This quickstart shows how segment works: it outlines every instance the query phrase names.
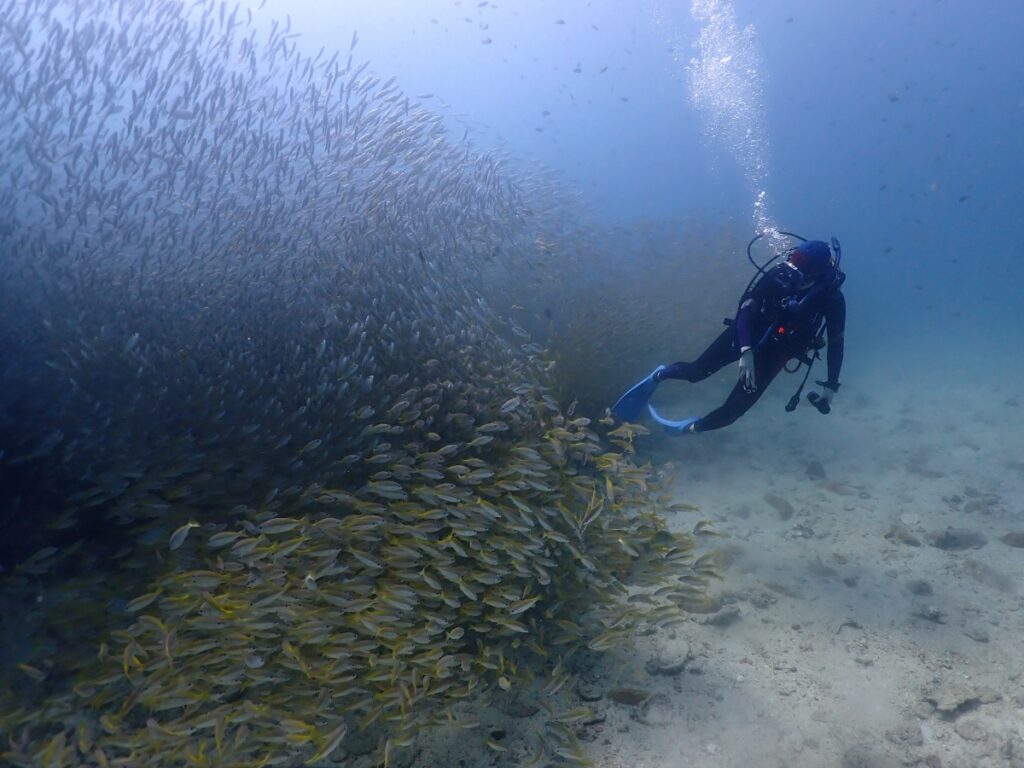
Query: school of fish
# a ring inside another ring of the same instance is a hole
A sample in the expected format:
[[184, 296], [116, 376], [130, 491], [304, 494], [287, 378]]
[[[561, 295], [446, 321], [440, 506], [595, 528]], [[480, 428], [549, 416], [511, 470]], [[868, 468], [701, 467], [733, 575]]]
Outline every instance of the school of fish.
[[[0, 514], [16, 563], [0, 580], [7, 595], [42, 595], [45, 636], [9, 658], [0, 671], [0, 759], [14, 766], [231, 766], [345, 764], [346, 738], [369, 731], [384, 765], [433, 724], [475, 727], [458, 705], [541, 677], [553, 695], [570, 681], [573, 654], [621, 643], [641, 621], [669, 627], [702, 602], [715, 560], [698, 552], [694, 536], [669, 532], [659, 513], [658, 476], [632, 460], [637, 426], [592, 421], [556, 398], [557, 372], [544, 349], [494, 307], [521, 264], [550, 258], [551, 242], [564, 237], [563, 204], [551, 182], [452, 138], [440, 119], [354, 57], [355, 36], [347, 51], [303, 56], [288, 22], [261, 33], [250, 12], [209, 0], [0, 0], [0, 473], [20, 488]], [[538, 743], [537, 764], [587, 764], [569, 712], [554, 716]]]

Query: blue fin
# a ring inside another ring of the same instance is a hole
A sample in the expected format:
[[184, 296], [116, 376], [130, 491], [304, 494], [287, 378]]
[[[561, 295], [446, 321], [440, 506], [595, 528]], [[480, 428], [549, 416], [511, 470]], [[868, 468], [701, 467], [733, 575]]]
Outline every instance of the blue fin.
[[667, 367], [664, 365], [659, 365], [647, 376], [635, 384], [620, 397], [611, 408], [613, 415], [625, 421], [636, 422], [640, 417], [644, 407], [656, 389], [658, 384], [655, 375]]
[[647, 408], [653, 419], [664, 427], [668, 431], [674, 434], [682, 434], [686, 432], [688, 427], [698, 421], [700, 417], [691, 417], [675, 421], [664, 418], [659, 414], [652, 405], [648, 404]]

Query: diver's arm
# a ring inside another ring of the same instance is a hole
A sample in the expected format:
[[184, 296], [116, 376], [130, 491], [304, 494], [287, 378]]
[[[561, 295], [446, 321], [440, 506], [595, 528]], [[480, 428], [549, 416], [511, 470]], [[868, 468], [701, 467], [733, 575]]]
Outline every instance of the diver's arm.
[[763, 314], [766, 302], [770, 301], [773, 291], [778, 291], [778, 284], [774, 270], [761, 278], [749, 292], [742, 297], [736, 318], [736, 340], [739, 348], [738, 371], [740, 385], [747, 394], [757, 392], [757, 381], [753, 348], [755, 343], [754, 336], [755, 314]]
[[739, 346], [740, 353], [744, 352], [754, 346], [756, 340], [754, 336], [755, 316], [764, 306], [766, 302], [771, 300], [773, 294], [778, 292], [778, 285], [776, 268], [762, 275], [752, 290], [743, 296], [739, 303], [739, 308], [736, 312], [736, 342]]
[[828, 375], [826, 381], [817, 381], [821, 388], [819, 393], [809, 393], [808, 399], [822, 415], [830, 413], [832, 400], [839, 388], [839, 377], [843, 362], [846, 307], [844, 295], [837, 288], [826, 298], [825, 317], [828, 341], [827, 360]]
[[741, 353], [747, 351], [752, 345], [752, 329], [753, 299], [750, 297], [745, 297], [741, 303], [736, 318], [736, 324], [737, 340]]
[[838, 390], [839, 384], [839, 377], [843, 363], [846, 310], [845, 297], [841, 291], [835, 290], [829, 299], [826, 309], [826, 323], [828, 343], [827, 356], [828, 379], [826, 385], [834, 391]]

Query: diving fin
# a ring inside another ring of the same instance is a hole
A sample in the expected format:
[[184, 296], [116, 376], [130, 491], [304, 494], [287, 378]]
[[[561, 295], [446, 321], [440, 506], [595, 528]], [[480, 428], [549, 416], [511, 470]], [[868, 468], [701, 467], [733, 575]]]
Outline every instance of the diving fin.
[[669, 432], [675, 434], [682, 434], [691, 431], [688, 428], [700, 419], [697, 417], [692, 417], [676, 421], [664, 418], [658, 413], [652, 405], [648, 404], [647, 407], [649, 412], [653, 419], [664, 427]]
[[656, 376], [659, 372], [665, 369], [666, 365], [659, 365], [647, 376], [635, 384], [620, 397], [611, 408], [612, 413], [618, 418], [627, 421], [634, 422], [638, 420], [644, 407], [656, 389], [658, 384]]

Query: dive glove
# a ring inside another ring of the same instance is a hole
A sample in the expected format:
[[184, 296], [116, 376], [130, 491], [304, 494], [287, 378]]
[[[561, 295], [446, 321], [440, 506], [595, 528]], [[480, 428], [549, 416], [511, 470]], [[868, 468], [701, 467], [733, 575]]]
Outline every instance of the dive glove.
[[831, 386], [826, 382], [818, 381], [817, 383], [820, 387], [820, 392], [813, 392], [808, 394], [808, 401], [817, 408], [820, 413], [825, 414], [830, 413], [831, 407], [831, 402], [838, 389], [838, 385]]
[[745, 391], [749, 393], [755, 391], [756, 387], [756, 380], [754, 366], [754, 354], [752, 348], [748, 347], [741, 351], [741, 355], [738, 362], [739, 372], [739, 379]]

